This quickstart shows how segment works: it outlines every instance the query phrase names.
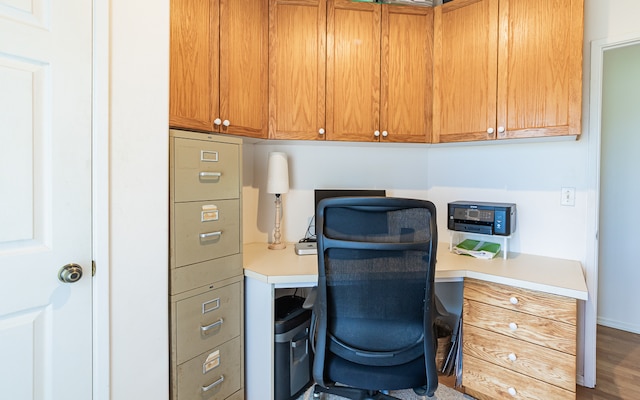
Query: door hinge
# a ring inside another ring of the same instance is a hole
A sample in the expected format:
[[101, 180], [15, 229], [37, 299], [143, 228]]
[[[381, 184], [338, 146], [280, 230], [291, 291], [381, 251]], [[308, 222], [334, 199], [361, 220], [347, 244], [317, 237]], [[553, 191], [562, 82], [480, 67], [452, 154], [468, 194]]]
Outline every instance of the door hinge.
[[96, 264], [95, 260], [92, 260], [92, 276], [95, 276], [96, 270]]

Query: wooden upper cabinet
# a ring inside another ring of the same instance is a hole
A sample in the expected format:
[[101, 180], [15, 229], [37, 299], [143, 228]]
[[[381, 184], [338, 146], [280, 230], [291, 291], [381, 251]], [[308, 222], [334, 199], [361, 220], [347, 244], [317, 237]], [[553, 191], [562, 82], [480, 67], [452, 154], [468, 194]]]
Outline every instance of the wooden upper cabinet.
[[171, 0], [170, 5], [170, 117], [169, 125], [173, 127], [205, 131], [213, 131], [213, 120], [217, 117], [218, 109], [218, 64], [212, 60], [218, 60], [218, 31], [217, 26], [219, 6], [217, 0]]
[[433, 143], [492, 139], [496, 137], [494, 132], [488, 133], [489, 128], [494, 127], [496, 117], [498, 0], [457, 0], [435, 8], [434, 25], [434, 82]]
[[[508, 138], [571, 135], [581, 135], [583, 20], [583, 0], [550, 1], [546, 0], [500, 0], [499, 18], [498, 97], [497, 120], [498, 138]], [[501, 127], [505, 128], [504, 135], [500, 133]]]
[[583, 5], [583, 0], [554, 1], [540, 0], [457, 0], [435, 8], [434, 25], [434, 98], [433, 143], [580, 134], [581, 126]]
[[327, 139], [332, 140], [359, 141], [368, 141], [377, 140], [374, 132], [380, 133], [379, 119], [380, 115], [381, 8], [379, 4], [353, 2], [349, 0], [329, 0], [327, 24], [327, 74], [326, 105]]
[[350, 0], [329, 0], [327, 27], [327, 140], [368, 141], [425, 142], [429, 140], [431, 132], [432, 84], [433, 8], [351, 2]]
[[381, 141], [400, 142], [427, 142], [431, 141], [432, 123], [432, 101], [433, 21], [433, 9], [429, 7], [382, 5], [381, 99], [380, 116]]
[[268, 118], [268, 47], [268, 0], [171, 0], [170, 103], [170, 127], [225, 133], [262, 138], [267, 138]]
[[269, 15], [269, 137], [274, 139], [321, 140], [325, 138], [326, 125], [325, 118], [326, 38], [326, 19], [327, 7], [326, 0], [271, 0]]

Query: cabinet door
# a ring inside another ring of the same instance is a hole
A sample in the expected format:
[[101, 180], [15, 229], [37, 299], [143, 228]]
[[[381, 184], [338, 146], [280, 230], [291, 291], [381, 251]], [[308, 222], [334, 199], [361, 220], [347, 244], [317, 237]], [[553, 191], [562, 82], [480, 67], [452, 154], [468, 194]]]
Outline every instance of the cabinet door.
[[213, 121], [216, 117], [218, 109], [218, 0], [171, 0], [170, 7], [170, 126], [180, 128], [208, 131], [213, 130]]
[[380, 55], [381, 9], [380, 4], [351, 2], [350, 0], [328, 0], [327, 35], [327, 82], [326, 103], [327, 139], [334, 140], [363, 141], [378, 140], [374, 133], [379, 130], [380, 96]]
[[506, 129], [498, 134], [498, 138], [533, 137], [540, 136], [577, 135], [581, 134], [582, 58], [583, 26], [583, 0], [552, 1], [544, 0], [500, 0], [500, 41], [499, 56], [497, 125]]
[[498, 32], [498, 0], [458, 0], [435, 8], [434, 25], [434, 84], [433, 143], [495, 139]]
[[381, 73], [381, 104], [380, 117], [381, 141], [404, 142], [429, 142], [431, 137], [432, 111], [433, 10], [429, 7], [394, 6], [382, 5], [382, 50]]
[[272, 0], [270, 4], [269, 21], [269, 137], [276, 139], [293, 139], [320, 140], [324, 139], [325, 121], [326, 22], [326, 0], [310, 0], [303, 2], [296, 0]]
[[220, 78], [220, 109], [219, 116], [223, 125], [215, 125], [214, 130], [224, 133], [263, 138], [267, 137], [268, 99], [267, 93], [268, 87], [268, 0], [220, 0], [220, 54], [219, 58]]

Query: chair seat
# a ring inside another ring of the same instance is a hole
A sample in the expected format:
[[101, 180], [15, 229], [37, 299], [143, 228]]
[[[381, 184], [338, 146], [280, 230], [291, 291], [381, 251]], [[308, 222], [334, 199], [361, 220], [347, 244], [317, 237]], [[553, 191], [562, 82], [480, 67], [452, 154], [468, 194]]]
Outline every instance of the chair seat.
[[411, 388], [417, 388], [426, 385], [427, 381], [424, 357], [420, 357], [406, 364], [390, 366], [371, 366], [354, 363], [329, 353], [325, 361], [325, 371], [329, 380], [350, 386], [355, 386], [362, 389], [373, 390], [395, 390]]

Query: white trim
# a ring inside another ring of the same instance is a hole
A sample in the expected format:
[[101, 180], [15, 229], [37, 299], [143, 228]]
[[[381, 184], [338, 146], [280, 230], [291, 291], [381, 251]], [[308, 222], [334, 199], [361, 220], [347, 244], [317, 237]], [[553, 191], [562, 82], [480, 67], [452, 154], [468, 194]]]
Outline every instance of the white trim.
[[110, 340], [110, 252], [109, 227], [110, 182], [109, 165], [110, 146], [109, 142], [110, 122], [109, 118], [110, 52], [109, 24], [110, 20], [110, 0], [93, 0], [93, 85], [92, 114], [93, 118], [92, 135], [92, 171], [93, 259], [96, 264], [96, 273], [93, 280], [93, 400], [110, 400]]
[[585, 268], [589, 298], [585, 305], [584, 322], [584, 371], [583, 384], [587, 387], [594, 387], [596, 382], [596, 345], [597, 323], [601, 322], [597, 315], [599, 238], [599, 212], [600, 178], [602, 91], [603, 65], [604, 52], [612, 49], [640, 43], [640, 32], [619, 37], [615, 37], [596, 40], [591, 43], [591, 71], [588, 148], [588, 180], [590, 189], [587, 194], [587, 224], [585, 258]]

